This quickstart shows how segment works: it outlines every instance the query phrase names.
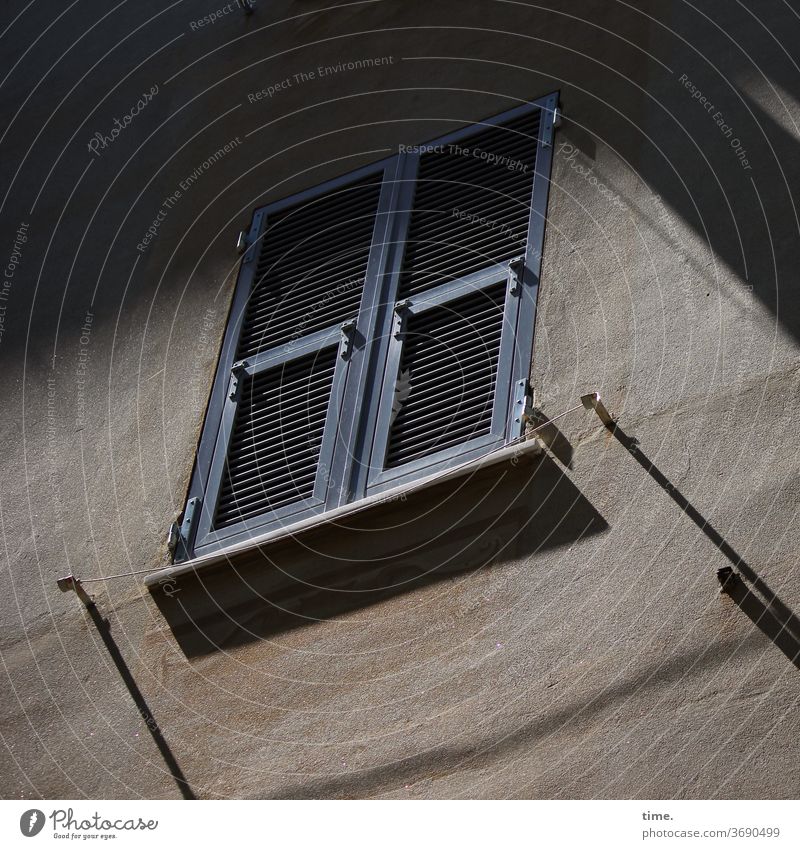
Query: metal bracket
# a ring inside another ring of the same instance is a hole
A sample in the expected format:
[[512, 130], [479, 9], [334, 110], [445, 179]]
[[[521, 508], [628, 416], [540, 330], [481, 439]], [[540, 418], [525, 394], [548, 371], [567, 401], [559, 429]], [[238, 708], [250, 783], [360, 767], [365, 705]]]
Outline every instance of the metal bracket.
[[228, 395], [229, 399], [234, 401], [238, 400], [238, 396], [241, 384], [241, 378], [249, 363], [245, 360], [235, 362], [231, 368], [231, 376]]
[[518, 429], [518, 435], [520, 436], [524, 434], [527, 423], [532, 419], [533, 412], [532, 407], [532, 392], [528, 384], [528, 381], [523, 379], [516, 382], [514, 386], [513, 414], [514, 418], [514, 422]]
[[239, 375], [233, 372], [232, 371], [230, 382], [228, 396], [230, 400], [235, 401], [237, 400], [239, 389], [240, 384]]
[[515, 258], [509, 261], [508, 266], [509, 276], [511, 285], [509, 293], [513, 296], [518, 296], [522, 293], [525, 265], [525, 259], [524, 255]]
[[341, 324], [341, 332], [340, 355], [343, 359], [348, 359], [352, 353], [355, 337], [356, 323], [356, 319], [349, 319]]
[[166, 540], [167, 548], [170, 553], [174, 553], [176, 547], [180, 536], [180, 529], [177, 522], [173, 522], [169, 527]]
[[80, 579], [71, 574], [57, 580], [57, 585], [62, 592], [74, 591], [79, 598], [86, 607], [90, 608], [95, 606], [95, 601], [88, 594], [83, 587]]
[[404, 299], [395, 303], [394, 308], [396, 328], [395, 327], [394, 337], [399, 340], [402, 336], [402, 331], [404, 320], [411, 305], [409, 300]]
[[551, 109], [544, 109], [545, 115], [545, 119], [544, 134], [542, 144], [546, 147], [552, 146], [552, 140], [554, 132], [561, 125], [562, 115], [560, 108], [557, 104]]
[[175, 561], [182, 561], [189, 558], [197, 523], [197, 515], [203, 500], [197, 496], [188, 500], [180, 528], [179, 535], [175, 550]]
[[599, 393], [595, 392], [581, 396], [581, 401], [587, 410], [594, 410], [605, 426], [610, 430], [614, 430], [616, 423], [609, 413], [601, 399]]

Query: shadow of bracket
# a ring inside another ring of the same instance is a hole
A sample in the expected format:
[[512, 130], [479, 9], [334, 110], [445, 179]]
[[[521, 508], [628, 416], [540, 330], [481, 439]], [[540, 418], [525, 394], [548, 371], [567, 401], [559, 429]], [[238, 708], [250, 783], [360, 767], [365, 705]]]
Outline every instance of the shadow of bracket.
[[[637, 439], [628, 435], [612, 417], [603, 403], [598, 393], [591, 393], [581, 398], [585, 407], [595, 411], [606, 428], [661, 488], [665, 491], [681, 510], [704, 534], [733, 565], [719, 569], [717, 574], [722, 585], [722, 589], [766, 636], [800, 669], [797, 661], [800, 651], [800, 620], [780, 599], [757, 573], [717, 530], [647, 456], [641, 449]], [[735, 571], [737, 568], [752, 588], [747, 587]]]

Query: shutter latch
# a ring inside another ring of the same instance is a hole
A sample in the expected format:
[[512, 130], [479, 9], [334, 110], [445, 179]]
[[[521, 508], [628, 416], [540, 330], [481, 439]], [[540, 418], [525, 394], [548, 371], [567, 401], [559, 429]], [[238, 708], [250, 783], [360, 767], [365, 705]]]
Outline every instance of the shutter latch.
[[519, 256], [509, 261], [508, 266], [511, 286], [510, 291], [511, 296], [519, 296], [522, 291], [525, 266], [525, 256]]

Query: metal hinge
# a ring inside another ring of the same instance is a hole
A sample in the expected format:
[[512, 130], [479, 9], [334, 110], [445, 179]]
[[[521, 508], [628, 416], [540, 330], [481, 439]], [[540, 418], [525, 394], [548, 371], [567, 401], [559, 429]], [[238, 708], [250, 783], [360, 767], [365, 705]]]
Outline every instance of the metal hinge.
[[404, 298], [403, 300], [397, 301], [394, 306], [395, 320], [395, 328], [394, 335], [396, 339], [400, 339], [402, 336], [404, 321], [411, 305], [410, 301]]
[[555, 129], [560, 128], [562, 117], [561, 108], [557, 105], [552, 109], [545, 109], [545, 121], [544, 134], [542, 143], [544, 147], [552, 146], [552, 140]]
[[517, 436], [522, 436], [525, 432], [526, 425], [532, 420], [534, 416], [532, 404], [533, 404], [533, 391], [529, 385], [527, 380], [522, 379], [516, 382], [514, 388], [513, 410], [512, 411], [515, 428]]
[[509, 291], [512, 296], [518, 296], [522, 293], [525, 268], [525, 256], [519, 256], [509, 261], [508, 266], [509, 275], [511, 287]]
[[230, 400], [237, 401], [241, 384], [241, 379], [248, 365], [246, 360], [235, 362], [231, 368], [231, 375], [229, 385], [228, 396]]
[[341, 332], [340, 355], [343, 359], [348, 359], [352, 353], [355, 339], [356, 323], [356, 319], [349, 319], [340, 325]]
[[187, 503], [182, 522], [179, 530], [174, 552], [174, 561], [179, 562], [189, 559], [197, 524], [199, 516], [199, 510], [202, 503], [202, 499], [198, 497], [189, 499]]
[[252, 262], [257, 253], [256, 246], [260, 240], [257, 237], [261, 230], [261, 223], [264, 212], [257, 212], [252, 220], [249, 230], [241, 230], [238, 235], [236, 245], [237, 252], [241, 255], [243, 254], [242, 265]]
[[167, 548], [170, 553], [174, 553], [180, 537], [180, 528], [177, 522], [173, 522], [169, 527], [166, 540]]

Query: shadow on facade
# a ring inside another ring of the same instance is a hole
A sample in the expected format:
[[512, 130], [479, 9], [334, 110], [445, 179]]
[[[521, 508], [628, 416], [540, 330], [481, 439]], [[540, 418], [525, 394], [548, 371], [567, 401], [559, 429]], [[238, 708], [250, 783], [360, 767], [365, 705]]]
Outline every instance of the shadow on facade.
[[[800, 668], [800, 621], [790, 608], [785, 604], [756, 571], [730, 544], [708, 520], [642, 451], [636, 438], [629, 436], [616, 422], [605, 425], [619, 442], [660, 487], [717, 548], [732, 565], [719, 569], [717, 573], [722, 589], [766, 636], [777, 646], [796, 667]], [[746, 580], [747, 584], [741, 578], [736, 569]]]
[[110, 621], [102, 616], [96, 606], [92, 603], [85, 608], [99, 634], [125, 686], [146, 726], [181, 794], [184, 799], [192, 800], [197, 798], [178, 763], [153, 714], [130, 670], [112, 634]]
[[551, 458], [545, 455], [484, 470], [464, 480], [448, 482], [402, 501], [386, 505], [346, 521], [237, 559], [210, 572], [179, 579], [168, 596], [155, 584], [151, 593], [187, 657], [209, 653], [343, 615], [378, 602], [469, 571], [502, 567], [504, 562], [523, 559], [545, 549], [570, 545], [584, 536], [606, 530], [606, 522]]
[[[509, 731], [490, 734], [465, 746], [445, 746], [388, 764], [341, 776], [309, 777], [307, 781], [287, 787], [276, 798], [294, 799], [315, 798], [365, 798], [379, 791], [382, 796], [415, 781], [465, 770], [486, 769], [496, 762], [516, 756], [552, 735], [566, 735], [574, 746], [576, 733], [600, 719], [606, 713], [654, 690], [667, 690], [672, 686], [707, 680], [707, 675], [727, 662], [740, 662], [743, 656], [764, 652], [764, 642], [753, 634], [743, 640], [718, 641], [702, 651], [688, 651], [655, 661], [628, 674], [623, 671], [591, 698], [570, 698], [568, 693], [557, 694], [535, 719]], [[529, 799], [535, 788], [520, 786], [519, 794]]]

